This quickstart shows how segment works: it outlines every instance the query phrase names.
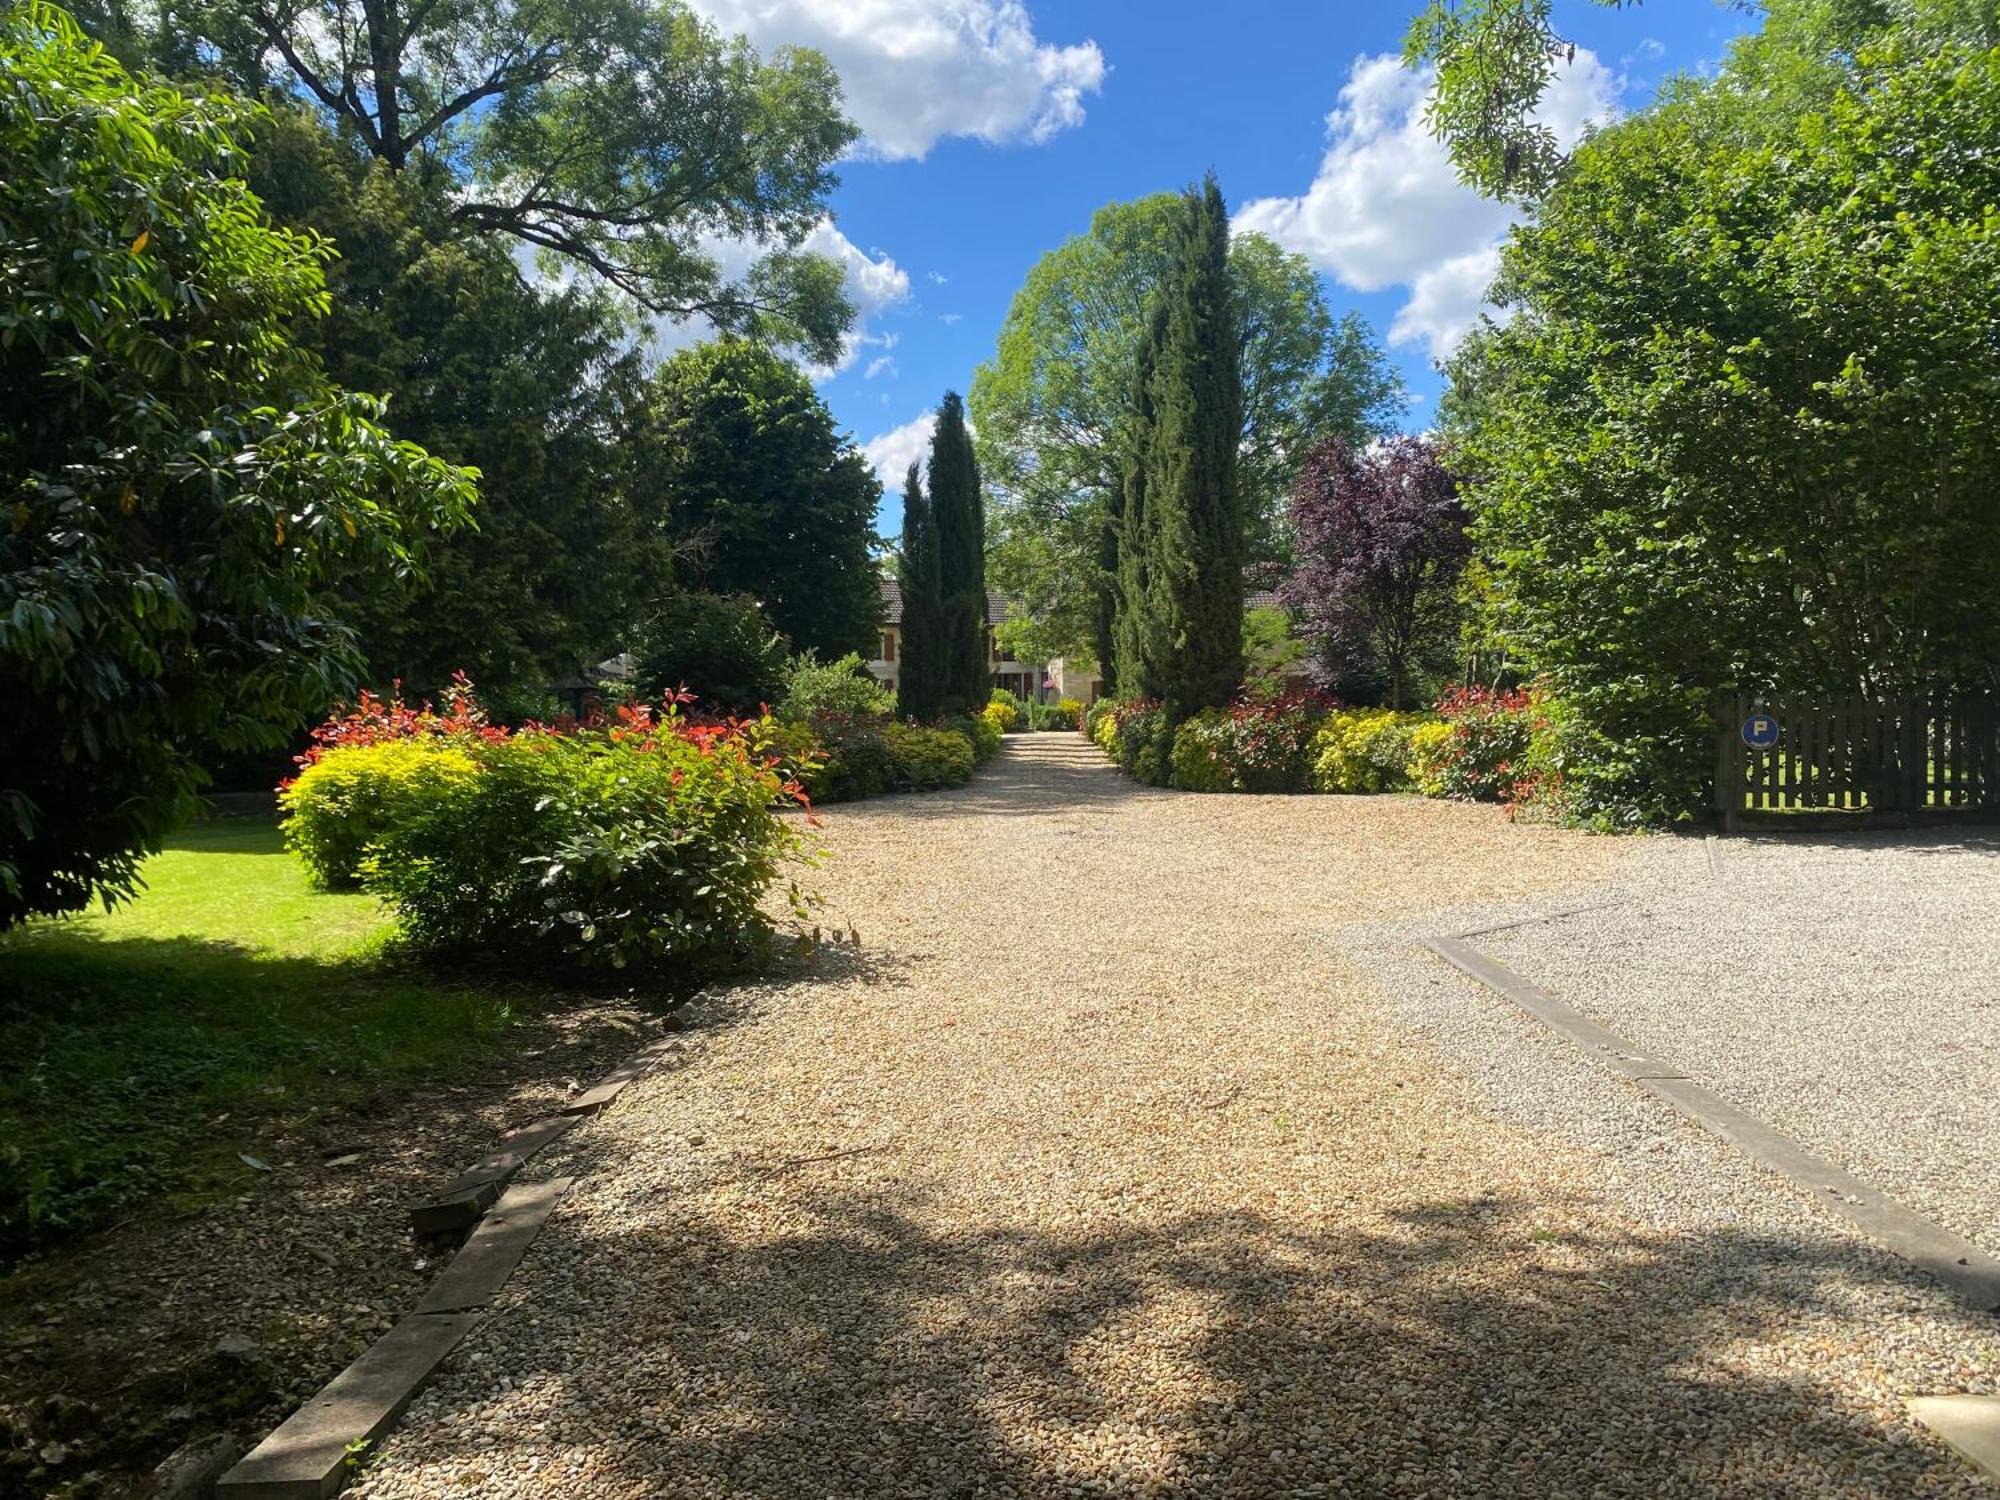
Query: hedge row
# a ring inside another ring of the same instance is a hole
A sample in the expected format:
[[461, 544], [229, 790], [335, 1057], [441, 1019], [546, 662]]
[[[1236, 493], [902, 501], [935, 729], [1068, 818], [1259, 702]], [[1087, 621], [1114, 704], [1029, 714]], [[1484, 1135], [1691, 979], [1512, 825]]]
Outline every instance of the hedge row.
[[1502, 802], [1562, 816], [1567, 721], [1559, 706], [1542, 693], [1463, 688], [1449, 692], [1431, 712], [1399, 712], [1378, 708], [1345, 708], [1311, 694], [1241, 700], [1224, 709], [1209, 709], [1170, 729], [1163, 706], [1148, 700], [1099, 702], [1084, 715], [1083, 731], [1126, 771], [1145, 783], [1192, 791], [1372, 793], [1409, 790], [1433, 797]]

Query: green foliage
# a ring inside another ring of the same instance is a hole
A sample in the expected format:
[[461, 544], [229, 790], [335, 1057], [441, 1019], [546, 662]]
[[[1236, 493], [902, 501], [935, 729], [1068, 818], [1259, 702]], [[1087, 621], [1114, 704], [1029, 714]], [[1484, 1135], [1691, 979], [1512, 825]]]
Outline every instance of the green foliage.
[[830, 714], [861, 719], [886, 717], [895, 711], [895, 697], [876, 680], [859, 653], [851, 653], [835, 661], [821, 663], [810, 651], [794, 657], [787, 667], [776, 707], [777, 717], [788, 722], [810, 722]]
[[901, 615], [898, 637], [900, 660], [898, 667], [897, 712], [904, 717], [927, 722], [943, 712], [945, 651], [940, 545], [934, 511], [923, 490], [919, 463], [911, 462], [905, 479], [902, 541], [898, 562]]
[[[1173, 262], [1183, 207], [1179, 194], [1163, 193], [1098, 209], [1088, 230], [1039, 259], [1011, 304], [994, 356], [976, 375], [969, 400], [991, 489], [989, 566], [996, 586], [1023, 600], [1037, 632], [1026, 660], [1090, 656], [1107, 662], [1109, 557], [1105, 524], [1127, 457], [1116, 440], [1152, 298]], [[1239, 456], [1249, 558], [1260, 563], [1288, 555], [1284, 506], [1299, 456], [1319, 437], [1339, 434], [1359, 444], [1391, 424], [1403, 401], [1400, 384], [1366, 326], [1357, 317], [1332, 318], [1313, 267], [1258, 234], [1236, 234], [1229, 250], [1229, 276], [1241, 319], [1243, 425]]]
[[1084, 705], [1079, 699], [1066, 698], [1054, 703], [1033, 703], [1029, 705], [1029, 724], [1032, 729], [1043, 731], [1058, 730], [1076, 731], [1081, 725]]
[[462, 781], [476, 774], [479, 768], [463, 747], [410, 739], [349, 747], [308, 765], [280, 794], [286, 844], [298, 857], [317, 886], [330, 890], [357, 887], [378, 836], [397, 821], [411, 816], [423, 804], [446, 793], [445, 782]]
[[990, 702], [981, 710], [980, 716], [992, 724], [1004, 734], [1013, 732], [1022, 727], [1024, 714], [1020, 701], [1004, 690], [995, 690]]
[[977, 757], [974, 741], [956, 728], [938, 728], [892, 722], [884, 727], [883, 734], [893, 759], [893, 785], [900, 790], [929, 790], [964, 784], [971, 776]]
[[1244, 691], [1248, 696], [1267, 699], [1281, 696], [1287, 689], [1291, 679], [1304, 673], [1309, 653], [1307, 644], [1294, 633], [1289, 613], [1282, 608], [1265, 605], [1245, 609], [1243, 619]]
[[300, 331], [345, 387], [394, 393], [386, 424], [400, 437], [482, 470], [477, 528], [463, 528], [433, 549], [424, 576], [388, 589], [345, 590], [337, 612], [357, 630], [370, 682], [441, 686], [455, 669], [470, 671], [489, 695], [518, 704], [625, 647], [630, 625], [671, 578], [670, 543], [643, 530], [628, 500], [628, 442], [640, 406], [642, 358], [612, 297], [589, 283], [528, 281], [501, 239], [463, 234], [451, 223], [451, 184], [437, 171], [394, 173], [300, 107], [278, 107], [258, 128], [247, 162], [249, 180], [277, 221], [323, 234], [340, 253], [327, 272], [331, 303], [326, 316]]
[[941, 617], [940, 703], [947, 712], [974, 711], [987, 701], [990, 678], [987, 625], [988, 609], [984, 562], [985, 528], [979, 471], [960, 396], [947, 391], [936, 416], [927, 477], [930, 510], [938, 537]]
[[[588, 967], [672, 967], [684, 979], [729, 970], [762, 951], [772, 931], [761, 900], [786, 866], [803, 854], [802, 833], [772, 810], [785, 799], [780, 776], [768, 766], [768, 719], [732, 735], [626, 725], [602, 732], [529, 732], [456, 750], [436, 740], [413, 741], [429, 754], [469, 754], [478, 767], [475, 775], [437, 778], [434, 793], [381, 829], [363, 866], [364, 882], [392, 905], [404, 936], [421, 949]], [[327, 754], [324, 765], [357, 752], [344, 747]]]
[[1178, 789], [1197, 792], [1217, 792], [1238, 790], [1234, 762], [1234, 728], [1226, 710], [1209, 708], [1184, 721], [1174, 733], [1169, 766], [1171, 784]]
[[1456, 758], [1457, 733], [1454, 726], [1439, 720], [1417, 725], [1409, 735], [1406, 768], [1412, 784], [1424, 796], [1436, 798], [1450, 796], [1451, 774]]
[[1450, 432], [1466, 474], [1499, 630], [1518, 661], [1547, 679], [1576, 715], [1575, 744], [1593, 748], [1568, 783], [1582, 817], [1622, 820], [1686, 818], [1707, 805], [1717, 695], [1741, 691], [1820, 693], [1948, 692], [1991, 684], [2000, 649], [2000, 495], [1988, 481], [2000, 462], [2000, 349], [1988, 335], [2000, 313], [2000, 51], [1939, 44], [1920, 51], [1891, 33], [1847, 62], [1804, 57], [1789, 90], [1775, 49], [1595, 138], [1504, 257], [1502, 286], [1516, 316], [1470, 341], [1455, 367]]
[[466, 515], [474, 476], [393, 439], [379, 423], [383, 403], [336, 388], [294, 336], [327, 308], [318, 242], [271, 228], [239, 177], [238, 141], [255, 119], [251, 107], [217, 94], [199, 98], [133, 80], [52, 8], [28, 3], [0, 15], [0, 245], [0, 388], [17, 395], [0, 439], [0, 679], [15, 710], [0, 733], [0, 927], [131, 893], [138, 857], [194, 811], [203, 756], [275, 746], [350, 685], [358, 661], [350, 633], [324, 618], [325, 594], [348, 579], [387, 579], [416, 568], [425, 535]]
[[1092, 736], [1122, 768], [1140, 781], [1150, 785], [1166, 785], [1172, 769], [1173, 729], [1169, 724], [1164, 709], [1157, 701], [1140, 699], [1111, 702], [1092, 727]]
[[1312, 788], [1319, 791], [1338, 793], [1374, 793], [1401, 789], [1411, 784], [1412, 743], [1419, 729], [1438, 722], [1428, 713], [1401, 713], [1387, 709], [1340, 710], [1329, 715], [1317, 731], [1313, 744]]
[[947, 727], [965, 737], [972, 746], [976, 763], [983, 764], [998, 754], [1003, 742], [1003, 732], [999, 725], [982, 713], [961, 715], [946, 721]]
[[796, 365], [748, 342], [724, 339], [685, 349], [663, 363], [652, 381], [648, 419], [634, 452], [634, 503], [659, 536], [677, 543], [676, 575], [687, 588], [755, 598], [775, 627], [800, 648], [831, 656], [873, 651], [881, 619], [880, 592], [872, 557], [880, 485], [859, 449], [838, 430], [822, 398]]
[[1152, 329], [1151, 425], [1145, 443], [1145, 510], [1137, 538], [1127, 529], [1120, 546], [1144, 545], [1148, 571], [1142, 597], [1124, 597], [1121, 607], [1139, 616], [1144, 685], [1161, 696], [1173, 721], [1228, 702], [1242, 681], [1244, 527], [1236, 476], [1242, 396], [1238, 325], [1227, 274], [1228, 218], [1218, 185], [1211, 174], [1199, 192], [1188, 192], [1179, 252], [1160, 294], [1161, 316]]
[[780, 699], [787, 689], [791, 653], [789, 643], [772, 625], [755, 601], [747, 597], [694, 593], [669, 594], [638, 629], [634, 648], [638, 659], [636, 680], [641, 700], [657, 702], [664, 694], [684, 687], [710, 709], [733, 714], [751, 714]]
[[[1411, 68], [1435, 68], [1436, 80], [1426, 108], [1426, 125], [1443, 140], [1462, 181], [1489, 196], [1531, 199], [1550, 189], [1567, 161], [1555, 132], [1534, 114], [1560, 66], [1574, 59], [1575, 47], [1554, 31], [1551, 0], [1430, 0], [1409, 28], [1404, 55]], [[1617, 9], [1638, 0], [1595, 0], [1600, 5]]]
[[[676, 0], [568, 0], [560, 6], [465, 0], [442, 6], [350, 5], [327, 0], [272, 7], [245, 0], [162, 6], [152, 48], [167, 63], [220, 70], [247, 92], [270, 90], [306, 100], [392, 173], [444, 176], [453, 237], [486, 237], [511, 253], [552, 257], [562, 269], [608, 285], [654, 313], [703, 316], [722, 330], [798, 347], [818, 362], [832, 362], [851, 319], [837, 264], [804, 248], [826, 216], [834, 164], [858, 134], [841, 113], [838, 76], [823, 55], [792, 47], [763, 60], [740, 38], [726, 40]], [[764, 249], [739, 278], [730, 280], [710, 246], [715, 235]]]

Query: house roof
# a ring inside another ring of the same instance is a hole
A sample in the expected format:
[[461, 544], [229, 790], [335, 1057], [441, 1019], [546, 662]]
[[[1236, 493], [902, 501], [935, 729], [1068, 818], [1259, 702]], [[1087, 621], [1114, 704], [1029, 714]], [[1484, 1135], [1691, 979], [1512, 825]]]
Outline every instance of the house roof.
[[[882, 576], [879, 580], [884, 613], [884, 622], [889, 625], [900, 625], [902, 617], [902, 599], [898, 580]], [[997, 625], [1007, 618], [1011, 601], [1004, 594], [989, 590], [987, 596], [987, 625]]]

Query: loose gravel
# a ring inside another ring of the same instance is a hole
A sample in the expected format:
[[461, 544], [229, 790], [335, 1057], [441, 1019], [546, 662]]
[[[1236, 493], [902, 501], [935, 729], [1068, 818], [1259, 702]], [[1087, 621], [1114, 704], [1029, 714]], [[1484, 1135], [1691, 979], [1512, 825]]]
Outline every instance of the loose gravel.
[[2000, 1254], [2000, 842], [1941, 831], [1797, 840], [1715, 840], [1699, 861], [1669, 847], [1634, 868], [1614, 903], [1480, 938], [1480, 946], [1629, 1039], [1940, 1223]]
[[[1071, 736], [1035, 736], [962, 791], [837, 809], [827, 816], [824, 926], [861, 939], [801, 971], [703, 999], [677, 1058], [536, 1167], [581, 1178], [482, 1329], [364, 1470], [358, 1495], [807, 1496], [1975, 1496], [1972, 1475], [1907, 1420], [1901, 1398], [1918, 1391], [1992, 1389], [1993, 1328], [1712, 1142], [1521, 1027], [1493, 997], [1414, 952], [1412, 935], [1464, 912], [1524, 912], [1602, 893], [1649, 855], [1643, 845], [1510, 825], [1493, 810], [1398, 799], [1194, 797], [1134, 788]], [[1477, 1027], [1551, 1104], [1523, 1112], [1470, 1044]], [[1579, 1141], [1568, 1104], [1604, 1100], [1613, 1128]]]

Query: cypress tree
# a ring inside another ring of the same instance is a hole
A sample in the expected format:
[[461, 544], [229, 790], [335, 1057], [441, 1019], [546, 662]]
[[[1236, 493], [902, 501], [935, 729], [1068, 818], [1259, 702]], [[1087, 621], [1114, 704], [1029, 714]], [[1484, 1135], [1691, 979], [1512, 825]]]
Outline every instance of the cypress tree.
[[1242, 405], [1239, 335], [1226, 272], [1230, 226], [1219, 186], [1211, 173], [1199, 192], [1188, 191], [1186, 228], [1161, 299], [1150, 384], [1151, 406], [1144, 523], [1148, 607], [1139, 615], [1147, 627], [1142, 649], [1153, 681], [1147, 686], [1165, 701], [1170, 724], [1229, 701], [1241, 683], [1244, 549], [1243, 518], [1236, 472]]
[[1129, 697], [1155, 697], [1159, 688], [1155, 654], [1157, 633], [1151, 586], [1152, 544], [1147, 496], [1153, 460], [1154, 412], [1152, 387], [1165, 315], [1164, 292], [1156, 292], [1136, 358], [1131, 398], [1119, 430], [1120, 482], [1114, 498], [1117, 538], [1112, 648], [1116, 663], [1117, 692]]
[[942, 658], [939, 536], [931, 506], [923, 493], [919, 464], [910, 464], [904, 486], [904, 512], [898, 576], [902, 604], [897, 712], [903, 717], [929, 721], [939, 716], [942, 681]]
[[988, 662], [983, 510], [978, 470], [961, 398], [954, 392], [945, 393], [934, 428], [928, 478], [931, 513], [935, 521], [940, 559], [939, 586], [942, 607], [941, 700], [946, 712], [977, 711], [990, 697], [991, 670]]

